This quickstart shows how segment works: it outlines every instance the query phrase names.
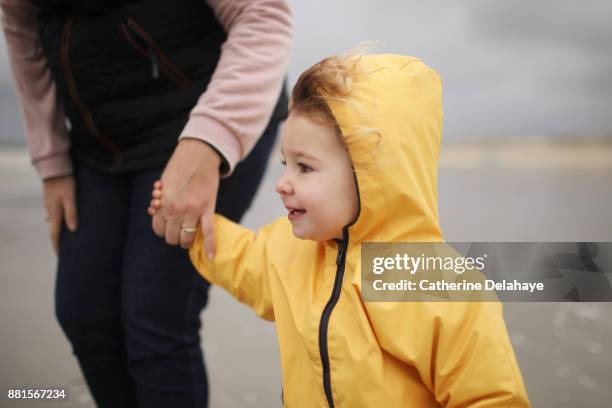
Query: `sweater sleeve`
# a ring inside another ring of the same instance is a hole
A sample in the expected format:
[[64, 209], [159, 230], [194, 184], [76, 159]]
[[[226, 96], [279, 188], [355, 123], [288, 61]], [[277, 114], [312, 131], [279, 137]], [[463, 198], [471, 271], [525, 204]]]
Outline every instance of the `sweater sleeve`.
[[37, 29], [37, 9], [28, 0], [0, 0], [1, 22], [6, 42], [10, 65], [24, 123], [26, 139], [32, 161], [42, 179], [72, 174], [72, 166], [69, 154], [70, 145], [68, 132], [65, 123], [65, 114], [56, 92], [56, 86], [53, 80], [40, 44]]
[[286, 0], [207, 0], [214, 12], [216, 17], [228, 34], [227, 40], [222, 47], [220, 59], [207, 89], [190, 113], [190, 117], [179, 138], [197, 138], [210, 144], [219, 152], [228, 166], [225, 176], [230, 175], [238, 162], [248, 154], [262, 133], [271, 116], [281, 90], [289, 61], [290, 50], [293, 44], [293, 30], [291, 13]]

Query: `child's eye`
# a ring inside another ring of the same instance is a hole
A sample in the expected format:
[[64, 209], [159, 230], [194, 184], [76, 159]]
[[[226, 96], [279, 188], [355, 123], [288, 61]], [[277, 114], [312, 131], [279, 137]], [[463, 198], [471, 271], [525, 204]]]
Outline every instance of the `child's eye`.
[[307, 173], [313, 170], [312, 169], [312, 168], [304, 164], [300, 163], [298, 163], [299, 168], [302, 173]]
[[283, 158], [281, 161], [281, 165], [284, 166], [286, 165], [286, 162]]

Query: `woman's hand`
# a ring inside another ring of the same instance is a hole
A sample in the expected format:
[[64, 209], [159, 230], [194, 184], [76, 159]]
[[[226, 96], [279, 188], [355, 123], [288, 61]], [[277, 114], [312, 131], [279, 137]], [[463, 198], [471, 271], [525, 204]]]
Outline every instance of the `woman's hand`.
[[[161, 177], [163, 185], [163, 205], [159, 205], [154, 213], [149, 212], [152, 216], [152, 226], [155, 233], [161, 237], [165, 237], [166, 242], [171, 245], [178, 245], [187, 250], [194, 241], [196, 229], [199, 223], [203, 235], [207, 255], [212, 258], [216, 250], [213, 218], [219, 185], [219, 167], [222, 159], [209, 145], [199, 140], [186, 138], [179, 142]], [[161, 200], [161, 190], [159, 196], [154, 198]]]
[[50, 239], [54, 250], [57, 256], [59, 249], [59, 241], [62, 222], [66, 222], [68, 229], [73, 232], [77, 229], [78, 223], [75, 195], [75, 187], [74, 176], [66, 176], [50, 178], [43, 181], [44, 204], [46, 208]]

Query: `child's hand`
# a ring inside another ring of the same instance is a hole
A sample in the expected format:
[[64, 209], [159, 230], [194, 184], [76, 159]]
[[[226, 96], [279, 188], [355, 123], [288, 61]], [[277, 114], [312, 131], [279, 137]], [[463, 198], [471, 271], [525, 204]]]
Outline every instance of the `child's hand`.
[[150, 206], [149, 206], [147, 211], [150, 216], [154, 216], [161, 207], [161, 195], [162, 183], [160, 180], [156, 180], [153, 185], [154, 188], [152, 192], [152, 198], [150, 202]]

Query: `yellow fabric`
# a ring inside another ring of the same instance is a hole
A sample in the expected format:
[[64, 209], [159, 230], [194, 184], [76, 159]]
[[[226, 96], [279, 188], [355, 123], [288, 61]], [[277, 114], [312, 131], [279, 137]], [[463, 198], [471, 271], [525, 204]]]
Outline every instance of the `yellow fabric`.
[[[330, 108], [339, 122], [354, 164], [360, 198], [360, 213], [356, 222], [348, 228], [349, 243], [340, 297], [331, 314], [327, 338], [334, 407], [528, 407], [529, 403], [504, 322], [501, 303], [491, 302], [364, 302], [360, 295], [360, 243], [367, 241], [443, 241], [438, 220], [436, 181], [442, 119], [441, 80], [437, 74], [416, 58], [394, 55], [361, 56], [358, 65], [362, 76], [354, 83], [349, 102], [330, 101]], [[303, 241], [294, 237], [286, 216], [254, 233], [217, 215], [215, 219], [218, 252], [213, 262], [207, 261], [200, 233], [190, 251], [191, 258], [198, 271], [208, 280], [224, 288], [240, 301], [252, 307], [258, 315], [276, 323], [281, 356], [285, 407], [327, 407], [319, 342], [319, 325], [323, 310], [331, 295], [336, 274], [337, 241], [319, 242]], [[365, 135], [368, 128], [375, 133]]]

